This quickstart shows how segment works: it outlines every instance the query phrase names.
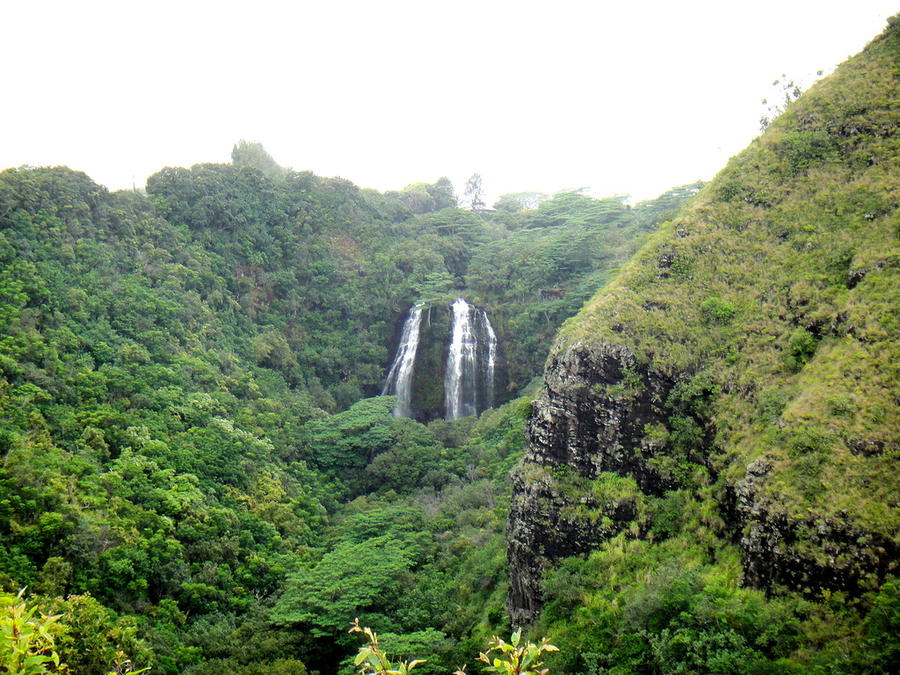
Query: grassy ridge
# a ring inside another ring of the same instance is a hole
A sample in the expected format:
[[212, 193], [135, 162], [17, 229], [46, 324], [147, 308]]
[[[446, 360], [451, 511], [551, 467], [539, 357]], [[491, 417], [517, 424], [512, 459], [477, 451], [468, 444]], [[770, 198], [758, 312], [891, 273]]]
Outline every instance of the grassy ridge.
[[[556, 432], [571, 452], [593, 445], [598, 457], [633, 458], [622, 476], [606, 472], [573, 477], [571, 467], [555, 465], [566, 450], [538, 439], [519, 474], [537, 528], [554, 520], [543, 512], [549, 500], [566, 504], [557, 515], [571, 520], [572, 537], [587, 532], [598, 543], [590, 553], [557, 561], [543, 574], [543, 611], [534, 630], [563, 648], [551, 661], [556, 671], [623, 674], [648, 672], [737, 673], [882, 673], [896, 664], [899, 596], [895, 577], [900, 533], [898, 502], [900, 315], [900, 171], [900, 20], [898, 16], [864, 51], [806, 93], [718, 174], [685, 209], [651, 236], [635, 257], [560, 330], [548, 361], [548, 389], [537, 402], [541, 435], [561, 409]], [[576, 448], [565, 433], [581, 422], [589, 428], [594, 410], [601, 439], [608, 419], [630, 412], [657, 416], [628, 447], [598, 448], [597, 438], [579, 440]], [[592, 357], [599, 372], [609, 354], [634, 355], [618, 382], [585, 388], [583, 366]], [[630, 480], [636, 472], [657, 471], [670, 481], [666, 489], [644, 493]], [[635, 514], [630, 523], [604, 520], [611, 506], [628, 506]]]
[[713, 404], [719, 467], [737, 480], [750, 460], [765, 454], [773, 457], [777, 470], [767, 490], [786, 508], [826, 515], [846, 510], [866, 526], [897, 537], [897, 516], [886, 506], [899, 487], [893, 466], [900, 443], [900, 422], [896, 414], [900, 291], [897, 208], [900, 198], [897, 165], [900, 154], [897, 60], [899, 35], [896, 24], [866, 50], [808, 92], [718, 175], [678, 217], [663, 227], [622, 272], [561, 329], [555, 348], [559, 352], [577, 341], [626, 343], [640, 360], [674, 376], [704, 372], [717, 383], [722, 391]]

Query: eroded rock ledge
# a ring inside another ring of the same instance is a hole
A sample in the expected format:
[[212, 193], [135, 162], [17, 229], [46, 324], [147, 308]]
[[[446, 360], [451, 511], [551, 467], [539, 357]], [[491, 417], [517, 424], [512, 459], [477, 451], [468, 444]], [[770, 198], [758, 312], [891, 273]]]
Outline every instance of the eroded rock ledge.
[[781, 587], [816, 597], [825, 589], [842, 591], [855, 595], [881, 582], [887, 573], [897, 573], [900, 551], [895, 543], [876, 533], [869, 532], [851, 522], [844, 512], [830, 518], [798, 517], [787, 513], [765, 495], [764, 485], [773, 468], [772, 460], [764, 457], [749, 463], [744, 479], [728, 492], [730, 503], [725, 510], [733, 514], [732, 523], [737, 534], [742, 556], [745, 585], [769, 591]]

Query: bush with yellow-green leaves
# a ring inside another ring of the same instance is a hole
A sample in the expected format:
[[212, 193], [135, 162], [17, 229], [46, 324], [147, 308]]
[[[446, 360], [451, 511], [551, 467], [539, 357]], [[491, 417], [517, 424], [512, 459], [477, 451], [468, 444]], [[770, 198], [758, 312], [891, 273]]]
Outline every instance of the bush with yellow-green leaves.
[[[546, 675], [549, 671], [543, 668], [542, 654], [559, 650], [545, 638], [538, 644], [528, 642], [521, 644], [521, 629], [514, 632], [509, 643], [495, 635], [490, 641], [487, 651], [479, 654], [478, 660], [487, 664], [484, 671], [506, 675]], [[369, 628], [361, 626], [357, 618], [348, 632], [363, 634], [368, 643], [360, 647], [354, 663], [360, 670], [361, 675], [405, 675], [426, 661], [419, 659], [393, 663], [379, 643], [377, 634]], [[467, 675], [464, 666], [452, 675]]]

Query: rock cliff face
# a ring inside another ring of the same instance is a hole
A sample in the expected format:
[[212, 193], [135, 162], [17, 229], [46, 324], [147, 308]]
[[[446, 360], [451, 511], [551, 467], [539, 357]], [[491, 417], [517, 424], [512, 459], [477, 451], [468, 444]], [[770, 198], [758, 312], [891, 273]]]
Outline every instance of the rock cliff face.
[[[514, 497], [508, 525], [508, 553], [511, 569], [510, 614], [515, 624], [529, 623], [540, 608], [541, 575], [550, 562], [561, 557], [586, 553], [602, 541], [625, 529], [638, 513], [633, 500], [628, 496], [599, 503], [583, 490], [568, 495], [553, 477], [554, 470], [569, 469], [579, 478], [594, 479], [603, 471], [633, 478], [643, 492], [656, 495], [673, 486], [672, 480], [662, 476], [649, 462], [655, 449], [644, 433], [646, 426], [663, 422], [669, 416], [664, 405], [672, 385], [672, 381], [638, 364], [629, 348], [608, 344], [593, 346], [577, 344], [551, 361], [546, 372], [546, 386], [534, 405], [527, 427], [529, 446], [522, 468], [514, 475]], [[592, 517], [579, 517], [576, 506], [590, 513]]]
[[422, 326], [422, 336], [413, 377], [412, 387], [415, 416], [420, 422], [444, 417], [443, 384], [446, 361], [446, 348], [451, 329], [451, 317], [448, 307], [430, 307], [426, 310]]
[[[556, 559], [588, 553], [604, 541], [624, 531], [641, 537], [641, 528], [634, 522], [639, 515], [635, 495], [657, 495], [682, 486], [675, 477], [659, 469], [659, 459], [674, 452], [669, 444], [659, 444], [647, 430], [652, 427], [671, 428], [674, 411], [670, 397], [676, 381], [639, 363], [627, 347], [607, 343], [591, 346], [579, 342], [550, 360], [545, 376], [546, 384], [536, 402], [526, 429], [529, 445], [523, 463], [513, 476], [513, 498], [507, 532], [511, 582], [508, 609], [514, 626], [532, 623], [542, 606], [541, 584], [544, 573]], [[765, 457], [750, 462], [741, 481], [726, 485], [716, 509], [722, 514], [726, 535], [738, 543], [742, 556], [744, 585], [769, 590], [781, 588], [815, 596], [823, 589], [838, 590], [854, 594], [876, 586], [888, 574], [897, 574], [900, 549], [892, 539], [854, 524], [844, 512], [831, 517], [803, 517], [790, 513], [771, 499], [764, 489], [774, 464]], [[568, 473], [589, 482], [605, 471], [633, 479], [637, 492], [633, 495], [599, 495], [584, 488], [570, 490], [557, 477]], [[707, 438], [694, 459], [701, 463], [708, 459], [712, 450]]]
[[659, 493], [666, 484], [633, 449], [640, 447], [646, 425], [663, 421], [667, 415], [663, 405], [672, 387], [672, 381], [638, 364], [628, 347], [603, 343], [595, 346], [576, 344], [558, 357], [553, 358], [546, 372], [546, 385], [535, 405], [528, 427], [530, 447], [528, 461], [550, 466], [563, 465], [572, 466], [580, 475], [592, 477], [605, 470], [633, 476], [645, 492]]

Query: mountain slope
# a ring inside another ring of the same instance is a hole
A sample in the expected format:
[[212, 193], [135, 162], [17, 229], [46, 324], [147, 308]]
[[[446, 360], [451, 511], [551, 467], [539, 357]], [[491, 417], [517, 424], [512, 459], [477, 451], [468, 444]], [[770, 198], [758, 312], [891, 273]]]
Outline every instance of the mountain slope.
[[[508, 534], [512, 581], [510, 608], [515, 622], [531, 622], [548, 599], [555, 608], [543, 627], [560, 620], [559, 598], [568, 596], [568, 611], [589, 616], [603, 586], [587, 584], [580, 602], [561, 586], [564, 567], [547, 576], [557, 559], [596, 551], [584, 565], [618, 548], [649, 542], [634, 564], [660, 556], [644, 573], [652, 576], [662, 563], [692, 567], [668, 549], [675, 540], [692, 552], [698, 570], [771, 594], [820, 599], [838, 591], [851, 598], [876, 590], [897, 567], [900, 550], [898, 377], [900, 288], [897, 205], [900, 201], [898, 76], [900, 21], [896, 20], [866, 50], [808, 92], [720, 173], [680, 215], [662, 228], [619, 275], [563, 326], [547, 364], [544, 386], [528, 423], [529, 449], [517, 474]], [[626, 632], [621, 624], [604, 634], [611, 651]], [[581, 563], [569, 562], [568, 585]], [[652, 630], [645, 626], [646, 648], [651, 651]], [[766, 658], [791, 652], [761, 649]], [[617, 603], [637, 602], [624, 594]]]

